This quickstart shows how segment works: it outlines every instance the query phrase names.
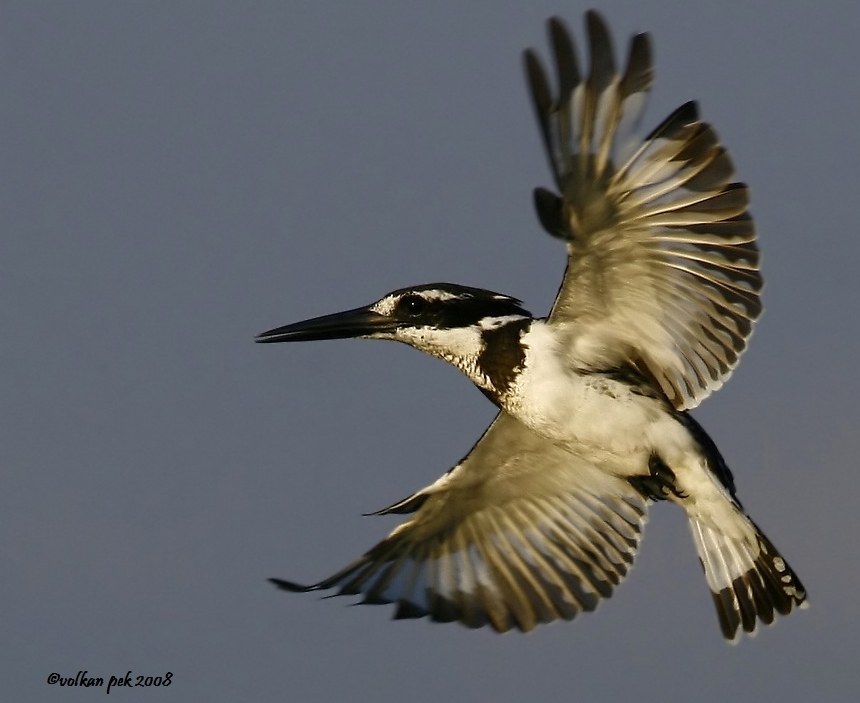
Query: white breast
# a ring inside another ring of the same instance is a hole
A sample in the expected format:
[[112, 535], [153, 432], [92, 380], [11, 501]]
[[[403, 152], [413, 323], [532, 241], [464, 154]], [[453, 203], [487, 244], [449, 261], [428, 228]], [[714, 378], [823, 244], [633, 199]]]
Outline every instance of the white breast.
[[527, 346], [525, 365], [504, 401], [505, 409], [536, 432], [548, 438], [574, 445], [578, 453], [607, 453], [624, 459], [637, 454], [646, 462], [652, 451], [659, 450], [661, 454], [687, 450], [690, 445], [690, 436], [658, 400], [633, 392], [627, 384], [600, 374], [584, 373], [574, 368], [568, 361], [562, 344], [554, 329], [537, 321], [521, 339]]

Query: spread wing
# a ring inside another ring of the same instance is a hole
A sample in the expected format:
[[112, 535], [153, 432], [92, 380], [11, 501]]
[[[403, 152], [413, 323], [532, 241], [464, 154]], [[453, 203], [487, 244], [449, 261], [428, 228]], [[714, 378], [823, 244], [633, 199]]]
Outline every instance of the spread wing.
[[500, 413], [466, 458], [436, 482], [407, 499], [375, 514], [412, 513], [412, 517], [353, 563], [331, 577], [308, 587], [272, 578], [273, 583], [288, 591], [339, 589], [337, 595], [363, 595], [362, 604], [397, 603], [395, 618], [429, 617], [440, 622], [458, 621], [474, 629], [489, 624], [499, 632], [516, 627], [524, 631], [558, 618], [571, 619], [580, 611], [592, 611], [625, 576], [637, 550], [648, 504], [626, 480], [603, 473], [583, 459], [539, 437], [506, 413]]
[[586, 14], [591, 66], [587, 77], [581, 77], [569, 32], [557, 17], [549, 21], [558, 85], [554, 97], [540, 60], [531, 50], [525, 53], [526, 69], [540, 128], [560, 196], [540, 188], [534, 192], [537, 211], [544, 229], [567, 242], [568, 267], [548, 321], [568, 333], [570, 363], [583, 368], [607, 368], [630, 362], [654, 380], [678, 409], [690, 409], [723, 384], [734, 369], [761, 312], [759, 260], [746, 185], [732, 181], [734, 166], [712, 127], [699, 119], [695, 102], [682, 105], [642, 141], [631, 138], [645, 104], [653, 76], [650, 43], [645, 33], [633, 37], [624, 74], [617, 71], [609, 32], [600, 16], [592, 11]]

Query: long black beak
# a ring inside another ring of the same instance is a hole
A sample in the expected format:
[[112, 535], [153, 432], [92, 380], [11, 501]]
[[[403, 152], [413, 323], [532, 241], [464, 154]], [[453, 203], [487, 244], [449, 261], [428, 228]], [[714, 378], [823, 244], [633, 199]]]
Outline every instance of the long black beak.
[[397, 325], [393, 319], [374, 312], [369, 306], [323, 316], [273, 329], [256, 336], [254, 341], [262, 343], [326, 340], [372, 336], [382, 333], [395, 331]]

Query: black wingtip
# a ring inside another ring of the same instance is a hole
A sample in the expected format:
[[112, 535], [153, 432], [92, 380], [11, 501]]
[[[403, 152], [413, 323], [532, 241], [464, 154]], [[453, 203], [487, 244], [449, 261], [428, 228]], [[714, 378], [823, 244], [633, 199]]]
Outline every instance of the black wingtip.
[[677, 120], [684, 124], [692, 124], [699, 121], [699, 108], [697, 100], [691, 100], [684, 103], [676, 109], [672, 116]]
[[268, 581], [276, 586], [278, 589], [290, 592], [303, 593], [309, 592], [316, 590], [317, 586], [307, 586], [284, 580], [275, 578], [269, 578]]
[[378, 511], [362, 514], [363, 517], [382, 516], [392, 514], [410, 514], [416, 512], [426, 501], [430, 495], [419, 492]]
[[559, 93], [558, 97], [559, 103], [563, 105], [569, 102], [574, 91], [581, 79], [576, 53], [570, 32], [564, 22], [559, 18], [555, 17], [549, 21], [549, 27], [550, 41], [555, 59]]
[[594, 10], [589, 10], [586, 14], [586, 27], [589, 40], [590, 53], [592, 62], [590, 81], [601, 86], [606, 85], [611, 78], [616, 72], [613, 43], [607, 23], [600, 13]]
[[541, 187], [533, 189], [533, 203], [540, 222], [545, 231], [552, 236], [565, 240], [571, 240], [571, 233], [564, 217], [564, 202], [561, 197]]
[[586, 21], [587, 23], [596, 22], [601, 22], [605, 24], [605, 21], [599, 11], [593, 8], [589, 8], [585, 13]]
[[534, 108], [538, 116], [542, 129], [546, 129], [544, 123], [547, 118], [552, 106], [552, 97], [545, 69], [539, 56], [532, 49], [528, 49], [523, 52], [523, 61], [532, 100]]
[[649, 141], [664, 136], [673, 137], [676, 132], [686, 127], [699, 121], [699, 113], [698, 104], [694, 99], [681, 105], [648, 134], [644, 141]]
[[561, 16], [554, 15], [546, 20], [547, 29], [551, 42], [555, 41], [557, 39], [569, 42], [571, 33], [566, 22]]
[[393, 620], [412, 619], [416, 619], [424, 617], [429, 614], [427, 610], [407, 600], [399, 600], [396, 611], [392, 617]]
[[623, 93], [629, 94], [649, 91], [654, 81], [653, 50], [650, 35], [643, 32], [632, 37], [629, 44], [627, 62], [622, 81], [624, 85]]

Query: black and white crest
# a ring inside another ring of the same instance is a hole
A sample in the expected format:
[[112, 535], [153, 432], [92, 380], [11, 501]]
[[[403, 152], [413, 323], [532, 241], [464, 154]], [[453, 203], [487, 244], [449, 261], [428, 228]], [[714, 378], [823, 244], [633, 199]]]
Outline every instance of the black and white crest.
[[392, 317], [405, 325], [424, 326], [440, 330], [462, 328], [480, 325], [482, 320], [500, 320], [520, 318], [531, 318], [531, 313], [523, 308], [520, 300], [506, 295], [478, 288], [448, 283], [433, 283], [393, 291], [371, 307], [380, 314]]

